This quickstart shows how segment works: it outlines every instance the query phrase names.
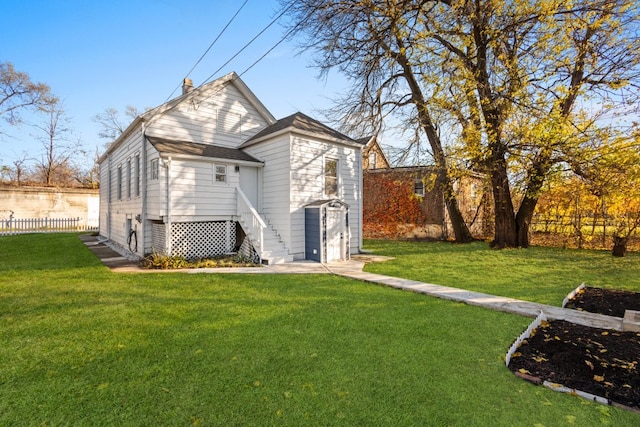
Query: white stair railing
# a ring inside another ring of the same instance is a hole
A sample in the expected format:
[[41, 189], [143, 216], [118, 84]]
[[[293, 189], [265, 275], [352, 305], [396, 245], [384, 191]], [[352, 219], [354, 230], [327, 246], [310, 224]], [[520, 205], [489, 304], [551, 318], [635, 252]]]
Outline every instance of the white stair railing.
[[250, 237], [258, 254], [261, 259], [264, 252], [264, 232], [266, 225], [261, 217], [242, 190], [238, 187], [236, 187], [237, 193], [237, 212], [243, 225], [247, 227], [245, 231]]

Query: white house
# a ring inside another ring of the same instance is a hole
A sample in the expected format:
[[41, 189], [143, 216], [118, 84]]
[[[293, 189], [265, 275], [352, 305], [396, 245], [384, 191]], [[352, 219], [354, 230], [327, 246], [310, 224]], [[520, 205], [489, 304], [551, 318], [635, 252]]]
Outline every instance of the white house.
[[325, 262], [345, 259], [360, 251], [362, 239], [362, 144], [301, 113], [277, 121], [234, 72], [219, 79], [194, 89], [189, 79], [185, 79], [182, 95], [137, 117], [100, 158], [100, 235], [138, 256], [154, 253], [200, 258], [240, 251], [265, 263], [309, 259]]

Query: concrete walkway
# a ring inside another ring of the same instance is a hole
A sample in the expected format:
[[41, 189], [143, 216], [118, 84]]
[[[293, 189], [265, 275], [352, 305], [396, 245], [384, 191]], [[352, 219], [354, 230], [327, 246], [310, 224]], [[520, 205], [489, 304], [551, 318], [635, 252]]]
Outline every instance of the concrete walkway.
[[[325, 264], [309, 261], [302, 261], [249, 268], [211, 268], [179, 270], [179, 272], [197, 274], [208, 273], [280, 274], [333, 274], [367, 282], [419, 293], [435, 297], [490, 309], [534, 318], [543, 310], [548, 320], [566, 320], [573, 323], [593, 327], [617, 330], [623, 330], [623, 319], [615, 317], [591, 313], [531, 302], [470, 291], [466, 290], [366, 272], [362, 271], [365, 263], [357, 260], [334, 262]], [[178, 272], [174, 270], [151, 270], [139, 268], [137, 261], [128, 259], [115, 251], [95, 236], [81, 235], [80, 237], [88, 248], [108, 267], [117, 272], [145, 273]]]

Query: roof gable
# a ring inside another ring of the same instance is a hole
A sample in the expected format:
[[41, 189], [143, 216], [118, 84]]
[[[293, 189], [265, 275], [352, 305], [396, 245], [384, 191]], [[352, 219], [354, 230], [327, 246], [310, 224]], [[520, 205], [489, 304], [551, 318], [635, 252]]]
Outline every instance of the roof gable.
[[293, 132], [322, 138], [340, 142], [349, 145], [361, 146], [362, 144], [343, 134], [304, 114], [297, 112], [274, 123], [268, 126], [242, 144], [241, 148], [256, 144], [276, 135], [289, 132]]
[[190, 91], [144, 113], [140, 117], [146, 120], [151, 120], [156, 116], [173, 109], [179, 105], [192, 101], [196, 98], [205, 99], [212, 97], [219, 93], [226, 85], [233, 84], [236, 88], [263, 117], [269, 123], [275, 122], [275, 118], [242, 80], [237, 73], [232, 72], [211, 82], [202, 85]]
[[200, 86], [190, 91], [149, 110], [136, 117], [115, 141], [111, 143], [103, 155], [97, 161], [102, 162], [109, 154], [117, 149], [127, 138], [130, 134], [141, 127], [144, 123], [148, 126], [164, 114], [168, 113], [181, 105], [213, 97], [221, 91], [228, 85], [233, 85], [254, 108], [267, 123], [275, 123], [275, 118], [249, 88], [245, 84], [237, 73], [232, 72], [224, 76], [213, 81]]

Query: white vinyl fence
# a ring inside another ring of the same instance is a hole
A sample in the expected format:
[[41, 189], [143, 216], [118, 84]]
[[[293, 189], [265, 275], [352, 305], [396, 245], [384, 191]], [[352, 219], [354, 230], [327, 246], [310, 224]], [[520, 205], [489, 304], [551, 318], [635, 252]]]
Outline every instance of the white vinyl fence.
[[0, 220], [0, 235], [10, 235], [30, 233], [72, 232], [87, 231], [98, 231], [98, 220], [87, 220], [79, 218], [28, 218], [26, 219], [12, 218], [4, 220]]

